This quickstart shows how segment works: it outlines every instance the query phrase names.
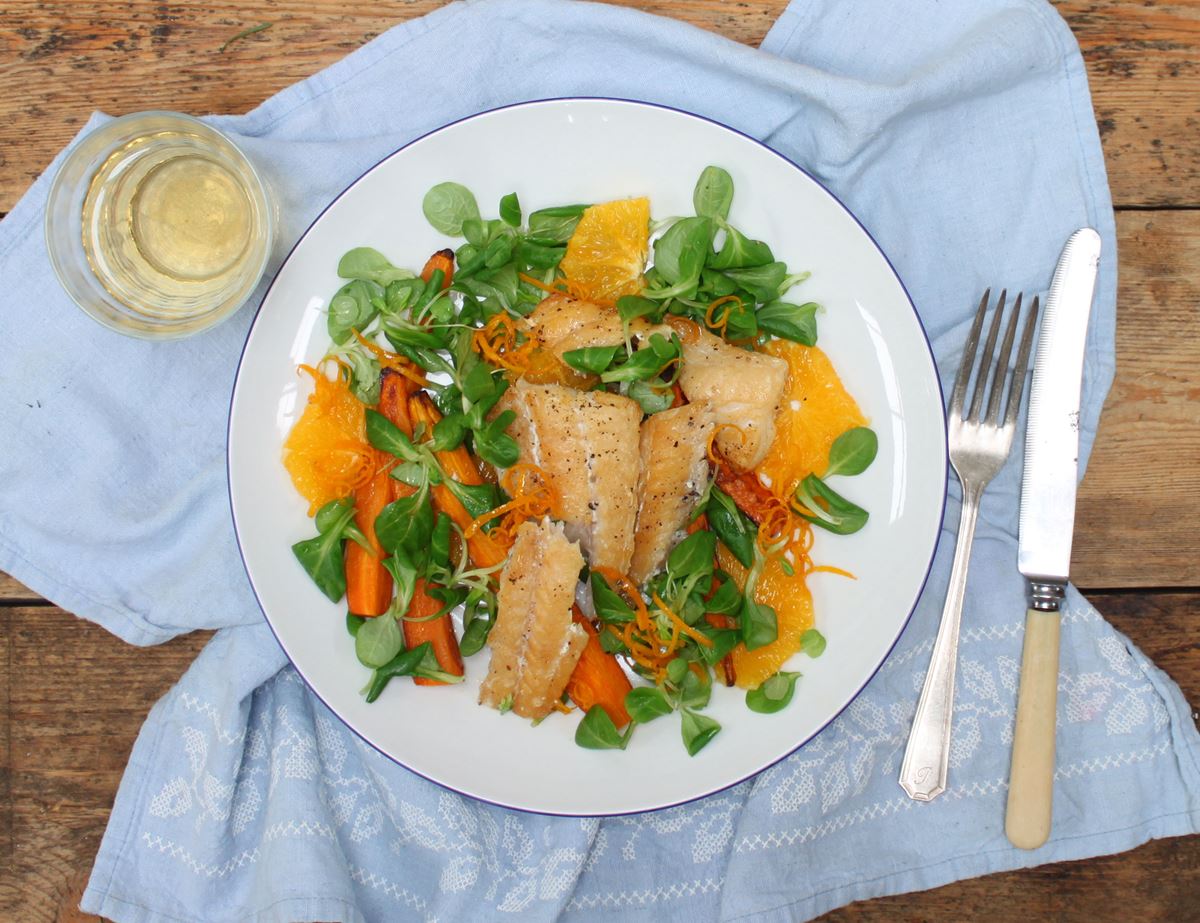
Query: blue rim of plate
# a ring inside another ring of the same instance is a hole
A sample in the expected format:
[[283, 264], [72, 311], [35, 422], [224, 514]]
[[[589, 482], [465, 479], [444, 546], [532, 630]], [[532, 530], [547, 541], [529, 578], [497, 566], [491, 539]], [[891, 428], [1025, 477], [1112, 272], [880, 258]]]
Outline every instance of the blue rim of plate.
[[[669, 105], [628, 98], [596, 96], [568, 96], [529, 100], [491, 108], [454, 120], [420, 135], [383, 157], [353, 180], [318, 213], [287, 252], [257, 307], [240, 354], [230, 399], [226, 438], [226, 462], [227, 492], [239, 556], [258, 605], [273, 636], [308, 689], [348, 730], [382, 756], [411, 773], [457, 795], [500, 808], [545, 816], [566, 817], [614, 817], [638, 815], [683, 806], [728, 790], [754, 777], [791, 756], [829, 727], [858, 697], [890, 657], [910, 622], [927, 584], [941, 539], [941, 526], [946, 508], [949, 465], [944, 395], [931, 343], [907, 287], [888, 256], [870, 232], [844, 202], [807, 170], [756, 138], [717, 120]], [[865, 680], [820, 727], [776, 759], [743, 776], [700, 794], [654, 807], [604, 814], [530, 809], [473, 795], [419, 772], [383, 750], [361, 733], [321, 696], [292, 660], [267, 613], [246, 562], [232, 496], [230, 462], [230, 443], [233, 407], [241, 377], [245, 353], [257, 324], [259, 312], [295, 251], [325, 214], [339, 202], [346, 193], [382, 164], [424, 139], [465, 122], [506, 110], [569, 102], [611, 102], [672, 112], [702, 121], [737, 135], [770, 153], [804, 175], [835, 201], [863, 232], [887, 265], [902, 290], [923, 338], [933, 370], [941, 410], [943, 437], [942, 502], [937, 521], [939, 526], [919, 588], [900, 627], [884, 655]]]

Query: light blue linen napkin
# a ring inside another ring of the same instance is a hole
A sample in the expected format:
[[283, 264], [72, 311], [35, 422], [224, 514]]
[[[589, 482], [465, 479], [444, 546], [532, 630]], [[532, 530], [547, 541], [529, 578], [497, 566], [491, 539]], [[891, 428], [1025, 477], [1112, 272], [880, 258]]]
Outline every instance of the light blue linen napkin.
[[[896, 651], [860, 697], [814, 742], [755, 779], [687, 807], [609, 820], [548, 818], [484, 806], [415, 777], [362, 744], [307, 691], [265, 628], [237, 556], [225, 493], [224, 438], [229, 391], [251, 311], [187, 342], [151, 344], [111, 335], [80, 314], [53, 281], [40, 231], [48, 178], [40, 179], [0, 227], [0, 334], [6, 345], [0, 388], [0, 566], [43, 595], [139, 645], [200, 627], [224, 628], [150, 716], [135, 746], [82, 906], [117, 920], [428, 920], [653, 918], [657, 920], [805, 919], [847, 902], [1006, 869], [1115, 851], [1200, 828], [1200, 741], [1177, 687], [1072, 590], [1064, 617], [1054, 838], [1037, 852], [1015, 852], [1005, 841], [1002, 822], [1025, 603], [1014, 560], [1020, 449], [985, 497], [964, 616], [950, 791], [930, 805], [911, 803], [897, 786], [898, 765], [940, 613], [953, 541], [942, 541], [927, 590]], [[546, 96], [609, 95], [663, 102], [720, 120], [768, 143], [823, 180], [871, 229], [910, 288], [947, 381], [955, 370], [974, 300], [987, 284], [1043, 292], [1066, 234], [1081, 224], [1099, 228], [1106, 249], [1089, 338], [1082, 425], [1085, 458], [1112, 374], [1116, 258], [1112, 210], [1081, 58], [1068, 28], [1042, 0], [985, 0], [971, 4], [805, 1], [789, 6], [758, 52], [691, 27], [626, 10], [557, 0], [486, 0], [450, 6], [399, 27], [245, 116], [213, 118], [265, 168], [282, 201], [281, 253], [339, 190], [385, 154], [442, 123], [497, 105]], [[958, 488], [953, 484], [946, 522], [957, 522]]]

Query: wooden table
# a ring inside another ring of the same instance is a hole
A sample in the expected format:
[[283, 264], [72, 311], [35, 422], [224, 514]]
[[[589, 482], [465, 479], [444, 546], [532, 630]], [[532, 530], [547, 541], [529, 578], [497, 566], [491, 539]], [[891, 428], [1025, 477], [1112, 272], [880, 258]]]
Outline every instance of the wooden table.
[[[1062, 0], [1057, 7], [1072, 26], [1087, 61], [1117, 215], [1120, 255], [1118, 371], [1079, 504], [1072, 577], [1099, 608], [1179, 683], [1193, 703], [1200, 702], [1200, 464], [1200, 173], [1200, 0]], [[148, 108], [237, 113], [339, 58], [395, 23], [442, 5], [438, 0], [346, 3], [342, 0], [214, 0], [204, 4], [168, 4], [139, 0], [4, 0], [0, 16], [0, 213], [5, 213], [95, 108], [116, 114]], [[72, 918], [134, 738], [150, 704], [170, 687], [208, 639], [199, 633], [150, 650], [137, 650], [48, 603], [0, 573], [0, 747], [0, 917], [33, 921]], [[828, 920], [1006, 920], [1010, 919], [1105, 920], [1132, 913], [1140, 920], [1200, 920], [1200, 837], [1153, 842], [1123, 855], [989, 876], [925, 892], [852, 905], [829, 915]], [[759, 43], [787, 0], [635, 0], [631, 6], [685, 20], [751, 45]], [[235, 33], [264, 22], [272, 27], [219, 49]]]

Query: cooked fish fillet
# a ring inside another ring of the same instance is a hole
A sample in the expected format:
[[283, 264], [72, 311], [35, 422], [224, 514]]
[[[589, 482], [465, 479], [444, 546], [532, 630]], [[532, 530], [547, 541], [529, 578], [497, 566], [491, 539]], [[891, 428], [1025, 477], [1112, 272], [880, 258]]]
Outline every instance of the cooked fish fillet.
[[641, 460], [640, 499], [633, 555], [629, 575], [639, 586], [660, 568], [678, 531], [685, 526], [705, 488], [708, 477], [707, 447], [716, 422], [711, 407], [705, 402], [696, 402], [654, 414], [642, 424], [640, 447]]
[[764, 353], [748, 351], [731, 345], [715, 335], [702, 331], [697, 341], [683, 344], [683, 362], [678, 382], [690, 402], [710, 402], [717, 424], [731, 424], [738, 427], [745, 437], [730, 429], [717, 434], [716, 444], [722, 455], [739, 468], [752, 469], [763, 459], [775, 437], [774, 420], [787, 378], [788, 366], [785, 360]]
[[609, 566], [623, 573], [628, 570], [633, 550], [638, 498], [640, 406], [630, 398], [601, 391], [584, 392], [552, 384], [532, 384], [520, 379], [510, 387], [496, 407], [497, 412], [512, 408], [518, 416], [508, 431], [519, 444], [522, 460], [540, 466], [550, 477], [562, 503], [559, 512], [569, 538], [579, 542], [592, 565]]
[[[616, 345], [624, 342], [625, 335], [620, 317], [615, 309], [588, 301], [557, 294], [545, 298], [527, 318], [529, 330], [543, 346], [560, 358], [565, 352], [586, 347]], [[653, 332], [660, 332], [669, 337], [672, 330], [666, 327], [652, 325], [640, 318], [631, 321], [630, 336], [646, 338]]]
[[488, 674], [481, 686], [479, 702], [496, 708], [509, 699], [513, 711], [524, 718], [540, 719], [550, 712], [562, 693], [587, 641], [586, 633], [573, 622], [572, 613], [576, 583], [584, 562], [577, 545], [566, 538], [560, 525], [547, 520], [525, 523], [520, 527], [507, 562], [499, 577], [497, 617], [488, 639], [491, 655]]

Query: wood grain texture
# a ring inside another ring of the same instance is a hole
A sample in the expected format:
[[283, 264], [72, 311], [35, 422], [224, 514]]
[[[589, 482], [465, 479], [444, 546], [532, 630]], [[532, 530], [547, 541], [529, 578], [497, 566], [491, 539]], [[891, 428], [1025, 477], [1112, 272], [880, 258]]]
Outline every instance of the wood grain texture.
[[[96, 108], [115, 114], [146, 108], [176, 109], [196, 114], [244, 112], [284, 87], [328, 65], [396, 23], [444, 5], [441, 0], [345, 4], [339, 0], [281, 0], [240, 3], [229, 0], [192, 4], [107, 0], [88, 4], [86, 16], [72, 0], [9, 0], [0, 7], [0, 98], [9, 117], [0, 121], [0, 212], [5, 212]], [[1200, 7], [1194, 2], [1157, 3], [1153, 0], [1063, 0], [1056, 5], [1078, 36], [1085, 53], [1115, 201], [1119, 204], [1200, 204], [1200, 152], [1192, 141], [1200, 123]], [[684, 20], [744, 43], [758, 45], [787, 0], [622, 0], [623, 5]], [[239, 31], [267, 21], [272, 28], [234, 43], [222, 54], [220, 46]]]
[[1193, 713], [1193, 719], [1200, 720], [1200, 593], [1157, 593], [1135, 594], [1120, 592], [1091, 595], [1090, 600], [1111, 623], [1134, 642], [1152, 661], [1178, 684]]
[[81, 873], [89, 870], [132, 745], [150, 707], [179, 677], [201, 649], [209, 634], [199, 633], [181, 638], [148, 652], [124, 644], [100, 628], [52, 607], [0, 607], [3, 631], [0, 642], [4, 714], [0, 722], [4, 736], [0, 788], [4, 801], [0, 822], [0, 919], [54, 920]]
[[1084, 55], [1115, 202], [1119, 206], [1146, 205], [1200, 205], [1200, 147], [1194, 142], [1200, 130], [1200, 7], [1194, 0], [1055, 0], [1055, 6], [1071, 27]]
[[1102, 415], [1096, 446], [1079, 496], [1072, 576], [1078, 585], [1087, 587], [1200, 586], [1200, 542], [1195, 525], [1200, 519], [1200, 335], [1200, 285], [1195, 274], [1200, 264], [1200, 211], [1121, 212], [1118, 216], [1120, 270], [1117, 339], [1117, 375]]
[[38, 601], [38, 595], [9, 575], [0, 570], [0, 605], [13, 604], [20, 602], [32, 603]]

